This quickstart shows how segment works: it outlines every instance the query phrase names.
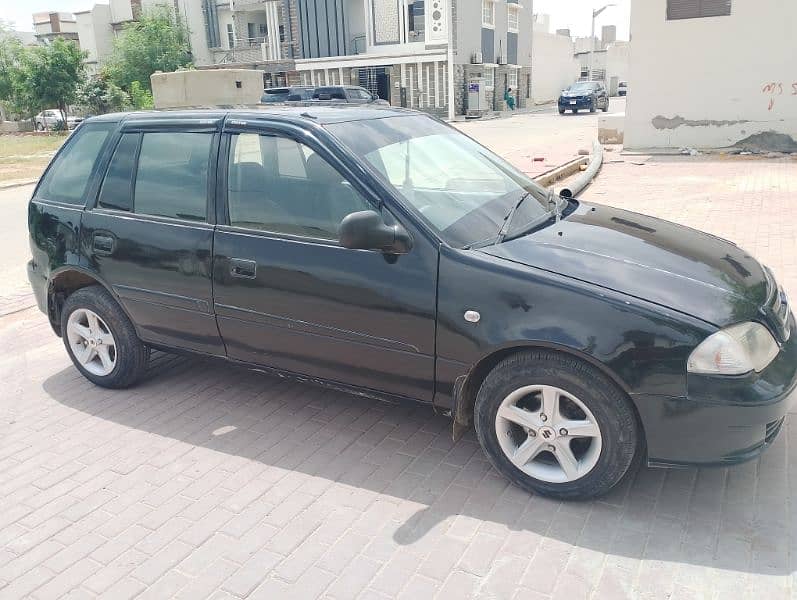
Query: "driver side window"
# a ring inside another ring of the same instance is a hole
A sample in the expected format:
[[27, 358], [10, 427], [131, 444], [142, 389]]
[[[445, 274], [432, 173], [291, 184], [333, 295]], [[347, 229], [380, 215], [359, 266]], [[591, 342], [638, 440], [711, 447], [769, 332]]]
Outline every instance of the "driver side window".
[[229, 221], [231, 226], [337, 241], [339, 224], [349, 213], [370, 209], [370, 205], [335, 168], [309, 147], [289, 138], [269, 135], [244, 133], [231, 136], [227, 181]]

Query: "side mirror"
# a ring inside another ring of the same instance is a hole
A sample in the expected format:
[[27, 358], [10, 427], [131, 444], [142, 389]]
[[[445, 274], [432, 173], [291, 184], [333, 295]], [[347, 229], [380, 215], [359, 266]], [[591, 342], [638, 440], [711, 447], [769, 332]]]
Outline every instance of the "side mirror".
[[372, 210], [366, 210], [352, 213], [346, 216], [342, 221], [339, 227], [339, 240], [342, 246], [351, 249], [378, 250], [388, 254], [405, 254], [409, 252], [412, 246], [412, 241], [407, 231], [399, 224], [390, 226], [386, 224], [380, 214]]

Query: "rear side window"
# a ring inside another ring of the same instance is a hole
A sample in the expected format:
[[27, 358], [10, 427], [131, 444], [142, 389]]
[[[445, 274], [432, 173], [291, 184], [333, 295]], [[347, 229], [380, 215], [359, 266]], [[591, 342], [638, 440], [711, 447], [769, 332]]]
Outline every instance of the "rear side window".
[[130, 211], [132, 207], [132, 194], [133, 172], [135, 165], [136, 154], [140, 137], [138, 133], [128, 133], [123, 135], [118, 144], [112, 158], [101, 189], [98, 204], [102, 207]]
[[208, 168], [213, 135], [209, 133], [165, 132], [149, 133], [127, 133], [123, 135], [113, 155], [101, 189], [98, 205], [102, 207], [129, 211], [142, 214], [198, 221], [205, 221], [207, 216]]
[[101, 150], [111, 131], [115, 127], [115, 123], [90, 123], [81, 127], [67, 140], [66, 145], [55, 160], [43, 178], [36, 194], [37, 198], [61, 202], [76, 205], [85, 205], [85, 196], [90, 178], [98, 159]]

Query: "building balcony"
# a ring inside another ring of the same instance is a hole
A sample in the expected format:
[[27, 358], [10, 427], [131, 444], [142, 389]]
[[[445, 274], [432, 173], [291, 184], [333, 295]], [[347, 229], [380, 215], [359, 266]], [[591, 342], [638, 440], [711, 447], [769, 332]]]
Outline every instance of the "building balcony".
[[270, 2], [272, 2], [275, 0], [230, 0], [229, 4], [232, 11], [241, 10], [262, 10], [264, 5]]
[[283, 59], [278, 50], [275, 50], [267, 41], [265, 37], [258, 37], [256, 38], [246, 38], [237, 40], [233, 47], [229, 49], [214, 49], [214, 64], [264, 63], [280, 61]]

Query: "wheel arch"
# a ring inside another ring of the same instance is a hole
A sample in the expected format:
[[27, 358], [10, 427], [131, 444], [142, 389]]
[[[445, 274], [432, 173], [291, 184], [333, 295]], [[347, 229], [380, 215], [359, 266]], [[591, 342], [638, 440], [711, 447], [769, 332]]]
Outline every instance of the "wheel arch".
[[115, 300], [127, 317], [131, 318], [127, 311], [118, 299], [111, 286], [89, 270], [75, 265], [65, 265], [51, 273], [48, 283], [47, 292], [47, 315], [52, 328], [57, 335], [61, 337], [61, 311], [64, 303], [69, 296], [79, 289], [96, 285], [103, 287]]
[[455, 383], [453, 408], [451, 412], [454, 424], [454, 438], [458, 437], [464, 429], [472, 424], [476, 397], [486, 377], [498, 363], [510, 356], [518, 353], [539, 350], [553, 351], [579, 359], [597, 368], [622, 390], [628, 398], [636, 417], [643, 444], [645, 439], [644, 425], [629, 388], [625, 382], [609, 367], [588, 354], [568, 346], [549, 342], [536, 341], [511, 344], [496, 348], [478, 360], [465, 375], [460, 376]]

